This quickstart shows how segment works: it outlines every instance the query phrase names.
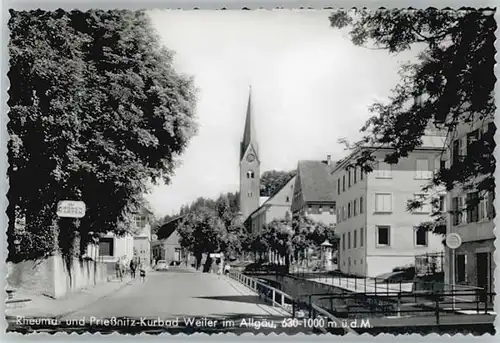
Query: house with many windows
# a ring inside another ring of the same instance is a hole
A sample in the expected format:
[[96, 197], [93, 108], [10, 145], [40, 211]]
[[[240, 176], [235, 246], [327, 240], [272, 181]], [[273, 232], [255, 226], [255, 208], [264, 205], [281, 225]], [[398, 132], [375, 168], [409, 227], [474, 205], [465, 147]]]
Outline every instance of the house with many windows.
[[303, 215], [316, 221], [326, 224], [335, 224], [336, 220], [336, 198], [334, 181], [331, 172], [335, 164], [331, 159], [329, 154], [326, 161], [312, 161], [310, 160], [298, 162], [297, 173], [295, 180], [293, 199], [291, 207], [292, 216]]
[[[336, 231], [340, 238], [338, 266], [340, 270], [345, 273], [371, 277], [390, 272], [395, 268], [415, 264], [415, 255], [443, 251], [442, 238], [418, 226], [422, 223], [431, 220], [432, 207], [432, 197], [440, 197], [440, 206], [444, 212], [445, 193], [438, 193], [431, 195], [422, 193], [422, 187], [431, 180], [434, 170], [440, 167], [440, 158], [444, 150], [444, 138], [441, 134], [429, 134], [423, 138], [423, 145], [395, 164], [388, 164], [383, 161], [388, 151], [379, 147], [374, 153], [378, 161], [370, 174], [352, 166], [364, 149], [374, 149], [369, 147], [359, 147], [344, 159], [337, 163], [332, 173], [335, 183], [335, 194], [337, 202], [336, 215], [337, 220]], [[422, 207], [411, 212], [407, 209], [408, 201], [425, 199]]]
[[[448, 217], [447, 226], [447, 233], [456, 233], [460, 235], [463, 244], [453, 252], [447, 247], [445, 253], [445, 279], [447, 283], [453, 283], [461, 285], [469, 285], [483, 288], [490, 292], [494, 291], [493, 278], [495, 267], [495, 262], [493, 257], [495, 236], [494, 231], [494, 219], [495, 215], [494, 202], [494, 192], [480, 191], [473, 188], [469, 190], [469, 185], [459, 184], [447, 194], [448, 201], [451, 205], [451, 210]], [[454, 135], [449, 137], [447, 144], [449, 148], [444, 160], [448, 168], [459, 163], [461, 158], [469, 153], [470, 145], [475, 141], [483, 139], [486, 134], [494, 134], [495, 128], [493, 117], [489, 120], [477, 120], [471, 123], [462, 123], [457, 126]], [[479, 182], [482, 175], [478, 175], [475, 179]]]

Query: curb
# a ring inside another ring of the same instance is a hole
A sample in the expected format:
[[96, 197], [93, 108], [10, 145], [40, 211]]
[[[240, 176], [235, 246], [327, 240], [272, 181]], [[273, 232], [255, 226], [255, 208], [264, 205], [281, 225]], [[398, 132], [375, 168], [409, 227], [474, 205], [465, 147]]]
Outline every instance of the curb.
[[[78, 306], [63, 313], [55, 314], [44, 317], [44, 318], [59, 319], [68, 315], [75, 312], [85, 308], [96, 302], [104, 299], [108, 297], [121, 290], [127, 286], [133, 284], [133, 280], [129, 280], [124, 282], [118, 287], [109, 291], [105, 294], [97, 297], [88, 303], [81, 305], [83, 306]], [[5, 315], [6, 320], [15, 320], [19, 315], [9, 315]], [[28, 318], [33, 317], [33, 316], [22, 315], [23, 317]], [[112, 283], [109, 280], [108, 283]]]

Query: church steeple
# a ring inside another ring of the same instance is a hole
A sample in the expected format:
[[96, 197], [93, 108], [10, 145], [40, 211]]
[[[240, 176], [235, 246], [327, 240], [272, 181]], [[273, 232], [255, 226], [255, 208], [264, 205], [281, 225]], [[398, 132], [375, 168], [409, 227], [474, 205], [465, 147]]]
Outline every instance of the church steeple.
[[258, 154], [258, 149], [255, 132], [252, 119], [252, 97], [251, 88], [250, 88], [246, 113], [245, 126], [240, 147], [240, 195], [240, 209], [243, 221], [244, 221], [259, 207], [260, 189], [260, 162]]
[[240, 160], [242, 159], [249, 145], [251, 144], [255, 150], [255, 153], [258, 154], [258, 148], [256, 140], [256, 136], [253, 124], [252, 117], [252, 90], [250, 85], [249, 89], [249, 93], [248, 100], [246, 117], [245, 122], [245, 126], [243, 135], [243, 139], [241, 143]]

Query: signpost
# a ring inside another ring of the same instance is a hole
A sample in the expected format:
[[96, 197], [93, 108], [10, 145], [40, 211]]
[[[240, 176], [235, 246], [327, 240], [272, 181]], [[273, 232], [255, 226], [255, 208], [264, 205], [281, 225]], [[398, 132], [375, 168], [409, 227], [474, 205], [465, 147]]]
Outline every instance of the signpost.
[[450, 262], [452, 274], [451, 286], [452, 284], [452, 309], [455, 310], [455, 277], [456, 279], [455, 270], [455, 250], [459, 248], [461, 246], [462, 242], [461, 236], [457, 233], [451, 233], [447, 235], [446, 240], [446, 244], [449, 249], [450, 249], [451, 253], [451, 264]]
[[58, 202], [57, 209], [57, 216], [67, 218], [84, 218], [86, 210], [86, 206], [84, 202], [80, 201], [63, 200]]

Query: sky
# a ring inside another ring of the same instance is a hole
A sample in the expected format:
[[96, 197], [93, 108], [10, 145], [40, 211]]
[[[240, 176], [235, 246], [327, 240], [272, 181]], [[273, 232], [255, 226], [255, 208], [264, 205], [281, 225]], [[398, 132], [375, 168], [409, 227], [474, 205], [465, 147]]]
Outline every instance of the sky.
[[324, 160], [329, 153], [334, 161], [343, 158], [346, 152], [338, 140], [345, 137], [351, 141], [361, 137], [359, 129], [371, 115], [367, 109], [374, 101], [386, 101], [392, 88], [399, 82], [398, 70], [401, 63], [412, 59], [416, 52], [408, 52], [395, 56], [384, 50], [375, 50], [353, 45], [346, 30], [338, 30], [330, 27], [328, 17], [331, 12], [322, 10], [308, 11], [203, 11], [155, 10], [148, 13], [162, 43], [175, 52], [174, 66], [179, 72], [193, 76], [198, 92], [196, 115], [199, 127], [198, 134], [191, 140], [169, 185], [162, 184], [153, 187], [147, 197], [156, 216], [171, 215], [177, 213], [181, 205], [190, 203], [199, 197], [215, 198], [222, 193], [239, 191], [239, 146], [242, 138], [250, 84], [252, 88], [252, 103], [254, 126], [259, 146], [261, 173], [268, 170], [295, 170], [298, 160]]

